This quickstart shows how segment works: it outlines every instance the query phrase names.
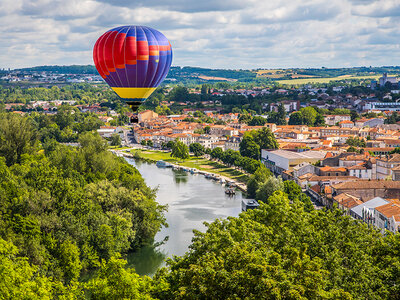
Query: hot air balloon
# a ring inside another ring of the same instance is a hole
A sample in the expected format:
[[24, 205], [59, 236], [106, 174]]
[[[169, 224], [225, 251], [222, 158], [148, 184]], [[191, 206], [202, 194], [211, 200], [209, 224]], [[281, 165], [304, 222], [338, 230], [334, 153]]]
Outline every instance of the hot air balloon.
[[[157, 30], [144, 26], [122, 26], [111, 29], [98, 38], [94, 46], [93, 53], [94, 63], [98, 72], [111, 88], [136, 112], [143, 101], [150, 96], [157, 87], [165, 78], [171, 65], [172, 59], [172, 50], [171, 45], [167, 38]], [[130, 121], [137, 122], [137, 116]]]

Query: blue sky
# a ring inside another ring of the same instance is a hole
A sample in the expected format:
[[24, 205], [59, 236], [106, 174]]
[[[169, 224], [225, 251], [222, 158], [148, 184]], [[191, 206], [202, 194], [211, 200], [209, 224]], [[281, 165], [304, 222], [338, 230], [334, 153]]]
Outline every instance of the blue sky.
[[0, 0], [0, 67], [12, 68], [42, 65], [92, 64], [92, 49], [97, 37], [109, 29], [121, 25], [146, 25], [163, 32], [172, 44], [174, 55], [173, 65], [236, 69], [245, 68], [334, 67], [400, 65], [400, 0], [287, 0], [283, 1], [241, 0], [179, 0], [173, 1], [143, 0]]

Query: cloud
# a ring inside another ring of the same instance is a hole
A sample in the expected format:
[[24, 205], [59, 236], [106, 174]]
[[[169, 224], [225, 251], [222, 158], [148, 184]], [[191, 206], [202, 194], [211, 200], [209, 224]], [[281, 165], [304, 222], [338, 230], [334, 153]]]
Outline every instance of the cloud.
[[229, 11], [233, 10], [244, 9], [248, 5], [249, 1], [237, 0], [232, 0], [228, 1], [224, 0], [181, 0], [171, 1], [170, 0], [168, 4], [167, 1], [151, 0], [139, 0], [135, 1], [127, 0], [98, 0], [104, 3], [110, 4], [117, 7], [125, 7], [133, 9], [144, 7], [148, 7], [171, 11], [186, 12], [192, 13], [195, 12], [223, 11]]
[[160, 30], [171, 42], [174, 52], [174, 65], [184, 65], [226, 68], [264, 68], [377, 65], [395, 65], [400, 59], [397, 30], [400, 24], [400, 4], [398, 0], [373, 1], [369, 0], [284, 0], [266, 1], [258, 0], [208, 1], [179, 0], [173, 1], [141, 0], [137, 1], [97, 0], [1, 0], [0, 5], [0, 67], [21, 67], [48, 64], [92, 64], [92, 47], [99, 36], [109, 29], [122, 25], [137, 24], [149, 26]]
[[381, 18], [386, 17], [400, 17], [400, 2], [397, 0], [380, 0], [378, 1], [367, 1], [368, 4], [361, 2], [356, 2], [360, 4], [356, 6], [352, 9], [352, 13], [355, 15], [373, 17]]

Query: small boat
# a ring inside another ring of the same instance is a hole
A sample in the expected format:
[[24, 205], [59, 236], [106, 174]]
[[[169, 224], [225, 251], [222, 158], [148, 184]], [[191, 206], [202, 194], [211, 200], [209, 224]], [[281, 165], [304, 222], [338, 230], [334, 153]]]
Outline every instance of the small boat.
[[220, 181], [221, 184], [223, 184], [227, 181], [223, 178], [221, 178]]
[[233, 182], [227, 181], [226, 184], [227, 187], [236, 187], [236, 184]]
[[251, 209], [255, 209], [259, 207], [259, 204], [256, 200], [252, 199], [243, 199], [242, 202], [242, 211], [246, 211]]
[[198, 170], [194, 168], [192, 168], [191, 170], [190, 168], [190, 173], [193, 174], [197, 174], [198, 172]]
[[235, 195], [236, 192], [235, 191], [233, 188], [228, 188], [225, 190], [225, 194], [230, 195]]
[[170, 164], [162, 160], [160, 160], [156, 162], [156, 166], [160, 168], [166, 168], [169, 164], [170, 166]]

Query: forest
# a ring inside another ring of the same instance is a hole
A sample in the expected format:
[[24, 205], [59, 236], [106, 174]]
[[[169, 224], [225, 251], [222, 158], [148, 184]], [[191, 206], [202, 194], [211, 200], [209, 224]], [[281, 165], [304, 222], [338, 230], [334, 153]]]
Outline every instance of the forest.
[[[263, 165], [253, 170], [249, 180], [249, 190], [261, 203], [260, 208], [223, 220], [218, 219], [207, 225], [206, 232], [196, 232], [188, 252], [184, 256], [168, 259], [166, 267], [160, 268], [153, 278], [137, 275], [134, 269], [126, 267], [125, 254], [151, 242], [155, 234], [166, 223], [163, 214], [166, 208], [155, 202], [156, 191], [149, 188], [136, 169], [107, 150], [107, 142], [89, 129], [77, 132], [79, 147], [65, 146], [49, 135], [47, 129], [60, 120], [43, 120], [34, 115], [21, 116], [13, 113], [0, 113], [0, 299], [400, 299], [400, 238], [396, 235], [381, 232], [345, 215], [339, 210], [316, 210], [296, 183], [275, 178]], [[252, 132], [248, 138], [248, 146], [261, 139], [256, 136], [267, 132]], [[226, 153], [212, 154], [225, 160]], [[88, 271], [93, 275], [84, 279]], [[82, 120], [77, 119], [72, 122], [79, 124]]]

